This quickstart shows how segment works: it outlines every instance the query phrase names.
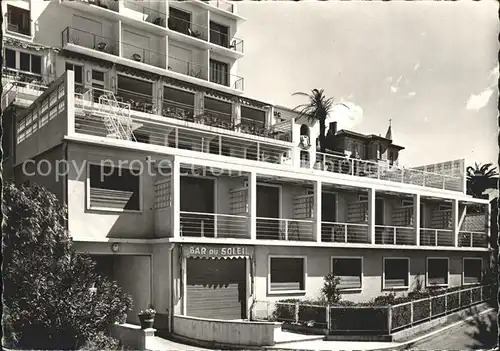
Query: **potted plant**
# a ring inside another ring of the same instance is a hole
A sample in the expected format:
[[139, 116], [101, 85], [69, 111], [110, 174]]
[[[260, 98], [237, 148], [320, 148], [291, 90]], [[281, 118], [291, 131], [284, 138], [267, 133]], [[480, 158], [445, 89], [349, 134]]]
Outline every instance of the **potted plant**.
[[156, 313], [156, 312], [152, 306], [144, 310], [141, 310], [138, 315], [140, 320], [141, 328], [144, 329], [153, 328], [154, 320]]

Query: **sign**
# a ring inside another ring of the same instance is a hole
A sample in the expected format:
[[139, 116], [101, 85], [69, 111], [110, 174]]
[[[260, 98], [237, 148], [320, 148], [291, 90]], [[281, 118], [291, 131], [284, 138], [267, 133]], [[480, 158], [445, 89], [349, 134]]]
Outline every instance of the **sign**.
[[219, 258], [223, 259], [230, 258], [241, 258], [252, 257], [254, 253], [254, 247], [237, 245], [183, 245], [183, 255], [186, 257], [209, 258]]

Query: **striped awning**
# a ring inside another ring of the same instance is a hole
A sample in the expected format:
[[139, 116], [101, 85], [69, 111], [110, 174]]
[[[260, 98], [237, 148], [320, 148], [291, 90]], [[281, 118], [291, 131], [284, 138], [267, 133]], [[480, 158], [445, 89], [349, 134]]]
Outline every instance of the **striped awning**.
[[104, 60], [90, 56], [83, 54], [74, 52], [67, 50], [62, 50], [61, 52], [63, 56], [74, 60], [90, 62], [94, 63], [102, 67], [111, 68], [113, 65], [113, 63], [109, 61]]
[[122, 73], [128, 74], [139, 78], [142, 78], [150, 80], [155, 81], [160, 79], [160, 75], [138, 69], [118, 64], [116, 64], [116, 68], [117, 72]]
[[37, 44], [31, 43], [24, 41], [19, 40], [15, 38], [8, 37], [4, 37], [3, 40], [3, 44], [22, 48], [27, 49], [31, 49], [39, 51], [44, 50], [54, 50], [55, 52], [59, 52], [60, 48], [48, 46]]

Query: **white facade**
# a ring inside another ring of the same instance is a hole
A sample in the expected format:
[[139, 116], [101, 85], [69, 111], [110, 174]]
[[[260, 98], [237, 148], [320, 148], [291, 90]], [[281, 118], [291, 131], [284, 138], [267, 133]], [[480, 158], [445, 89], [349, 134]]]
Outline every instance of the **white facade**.
[[[362, 258], [360, 286], [346, 291], [347, 298], [367, 300], [387, 289], [386, 262], [389, 257], [408, 257], [408, 279], [395, 289], [400, 293], [411, 289], [411, 280], [428, 272], [426, 257], [449, 258], [447, 285], [461, 285], [464, 281], [463, 259], [469, 257], [485, 260], [488, 255], [489, 201], [466, 196], [463, 160], [450, 164], [449, 173], [405, 168], [316, 152], [314, 144], [320, 128], [287, 109], [243, 97], [243, 79], [237, 75], [237, 62], [243, 55], [243, 42], [235, 37], [240, 18], [234, 4], [194, 2], [70, 1], [49, 2], [33, 1], [3, 1], [2, 12], [14, 11], [5, 25], [6, 43], [2, 107], [21, 106], [26, 109], [11, 115], [11, 163], [19, 180], [29, 179], [49, 187], [69, 208], [68, 228], [79, 250], [94, 254], [120, 256], [114, 276], [123, 282], [142, 306], [148, 300], [160, 309], [190, 314], [189, 254], [183, 256], [182, 246], [198, 245], [199, 250], [221, 246], [237, 253], [240, 247], [253, 248], [245, 266], [246, 311], [251, 311], [252, 301], [317, 295], [323, 277], [331, 268], [328, 262], [335, 258]], [[303, 257], [304, 281], [299, 289], [273, 291], [272, 258]], [[72, 165], [68, 172], [59, 178], [37, 174], [33, 169], [42, 158], [55, 167], [62, 158]], [[115, 170], [129, 168], [143, 171], [138, 175], [120, 175], [113, 184], [98, 180], [93, 172], [111, 164]], [[123, 270], [134, 272], [149, 289], [137, 289]], [[24, 17], [8, 6], [27, 10], [29, 21], [15, 19]], [[28, 83], [19, 83], [20, 77], [29, 77]]]

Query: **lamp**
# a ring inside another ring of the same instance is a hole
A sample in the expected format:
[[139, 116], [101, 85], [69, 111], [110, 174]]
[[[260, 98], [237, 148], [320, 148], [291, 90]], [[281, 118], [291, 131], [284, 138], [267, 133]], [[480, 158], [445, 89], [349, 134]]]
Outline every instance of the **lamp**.
[[111, 251], [115, 253], [119, 252], [120, 251], [120, 247], [119, 243], [113, 243], [111, 246]]

